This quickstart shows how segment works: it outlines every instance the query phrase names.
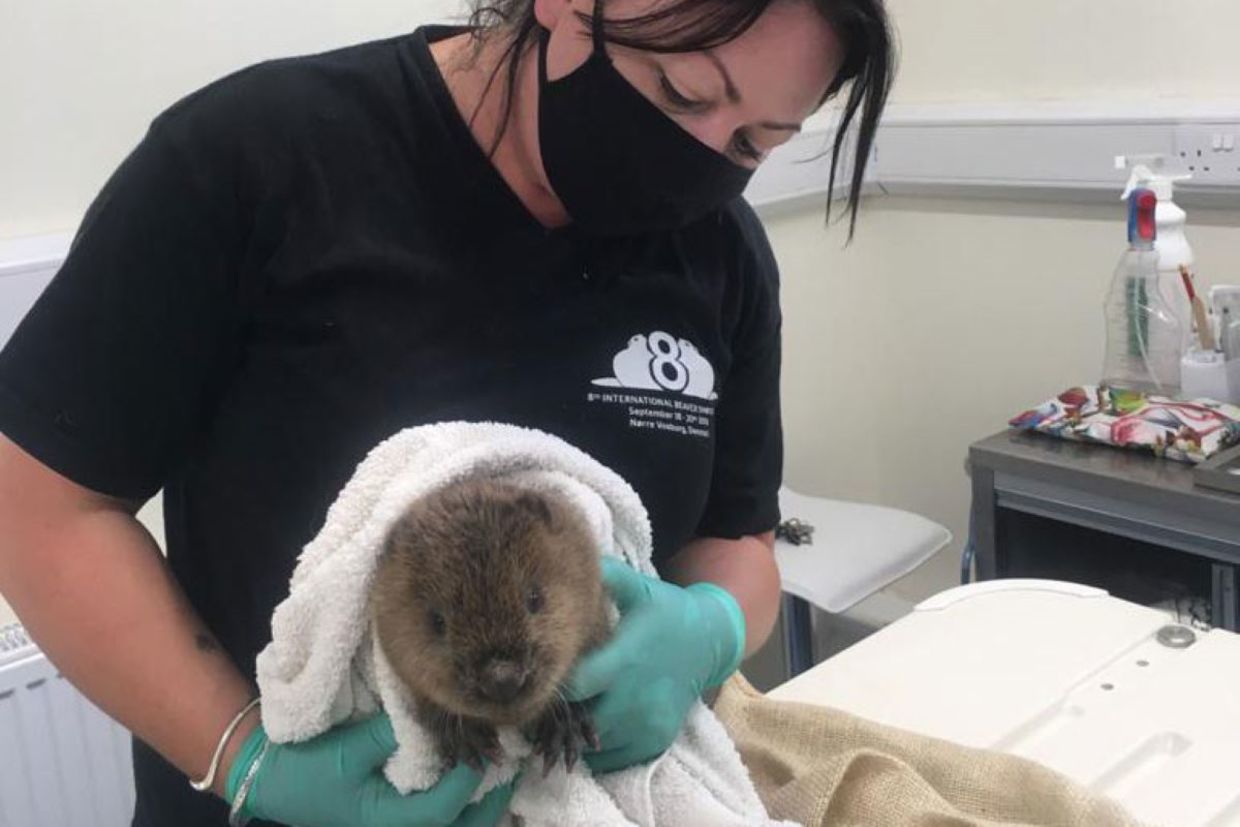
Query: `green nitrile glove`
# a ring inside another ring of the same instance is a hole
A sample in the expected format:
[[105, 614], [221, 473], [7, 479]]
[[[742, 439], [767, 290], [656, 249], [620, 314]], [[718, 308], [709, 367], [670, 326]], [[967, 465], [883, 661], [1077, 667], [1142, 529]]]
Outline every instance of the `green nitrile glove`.
[[592, 716], [602, 749], [584, 756], [594, 773], [604, 773], [646, 762], [664, 752], [676, 738], [691, 707], [705, 690], [722, 684], [738, 667], [743, 655], [746, 632], [744, 615], [733, 595], [715, 585], [701, 582], [684, 588], [639, 573], [612, 557], [603, 560], [603, 579], [622, 615], [612, 640], [582, 659], [569, 679], [566, 693], [571, 701], [593, 699]]
[[[397, 746], [388, 716], [380, 715], [358, 723], [341, 726], [300, 744], [269, 744], [242, 807], [243, 816], [268, 820], [295, 827], [490, 827], [494, 827], [507, 808], [514, 790], [511, 784], [495, 789], [475, 805], [467, 805], [481, 781], [481, 773], [462, 764], [444, 775], [435, 788], [402, 796], [385, 778], [381, 769]], [[226, 785], [226, 799], [233, 801], [248, 770], [268, 739], [261, 724], [248, 736], [230, 768]]]

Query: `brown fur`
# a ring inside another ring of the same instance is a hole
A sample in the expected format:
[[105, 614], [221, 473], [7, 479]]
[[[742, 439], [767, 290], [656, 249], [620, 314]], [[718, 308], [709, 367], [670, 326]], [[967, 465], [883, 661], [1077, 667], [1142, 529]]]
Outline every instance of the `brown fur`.
[[[372, 608], [378, 640], [392, 666], [417, 701], [421, 720], [437, 733], [445, 760], [477, 764], [482, 756], [497, 758], [496, 724], [525, 727], [550, 765], [561, 750], [571, 764], [576, 738], [593, 738], [581, 708], [564, 703], [557, 690], [580, 655], [604, 641], [608, 634], [606, 600], [600, 577], [598, 555], [588, 528], [575, 510], [558, 498], [496, 481], [470, 480], [449, 486], [413, 504], [390, 532], [372, 591]], [[484, 694], [486, 667], [497, 659], [520, 664], [526, 677], [524, 690], [509, 701], [498, 701]]]

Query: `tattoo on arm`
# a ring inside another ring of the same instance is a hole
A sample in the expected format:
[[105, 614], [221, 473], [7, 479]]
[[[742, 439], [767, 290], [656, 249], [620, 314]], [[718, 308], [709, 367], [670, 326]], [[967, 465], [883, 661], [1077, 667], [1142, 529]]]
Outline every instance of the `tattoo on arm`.
[[221, 647], [217, 640], [209, 633], [205, 631], [199, 631], [195, 636], [195, 641], [199, 651], [210, 654], [220, 651]]

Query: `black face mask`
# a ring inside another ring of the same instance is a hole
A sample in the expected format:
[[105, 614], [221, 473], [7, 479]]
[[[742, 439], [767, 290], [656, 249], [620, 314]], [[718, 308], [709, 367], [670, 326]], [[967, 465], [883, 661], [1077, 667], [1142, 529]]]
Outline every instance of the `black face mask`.
[[599, 2], [593, 20], [593, 52], [584, 64], [567, 76], [550, 83], [546, 75], [546, 55], [549, 32], [544, 31], [539, 45], [539, 135], [541, 155], [549, 183], [576, 225], [587, 234], [615, 236], [679, 228], [725, 204], [743, 192], [753, 171], [732, 162], [694, 137], [640, 93], [615, 69], [606, 53]]

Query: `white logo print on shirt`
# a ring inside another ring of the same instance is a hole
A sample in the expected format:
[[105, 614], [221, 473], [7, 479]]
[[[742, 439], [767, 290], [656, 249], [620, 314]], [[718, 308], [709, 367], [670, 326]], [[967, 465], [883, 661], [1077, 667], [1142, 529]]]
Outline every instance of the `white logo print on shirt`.
[[677, 339], [664, 331], [655, 331], [648, 335], [640, 334], [633, 336], [625, 349], [619, 352], [613, 359], [614, 376], [592, 380], [596, 386], [669, 391], [700, 399], [713, 400], [717, 398], [714, 388], [716, 375], [711, 364], [692, 343], [684, 339]]

